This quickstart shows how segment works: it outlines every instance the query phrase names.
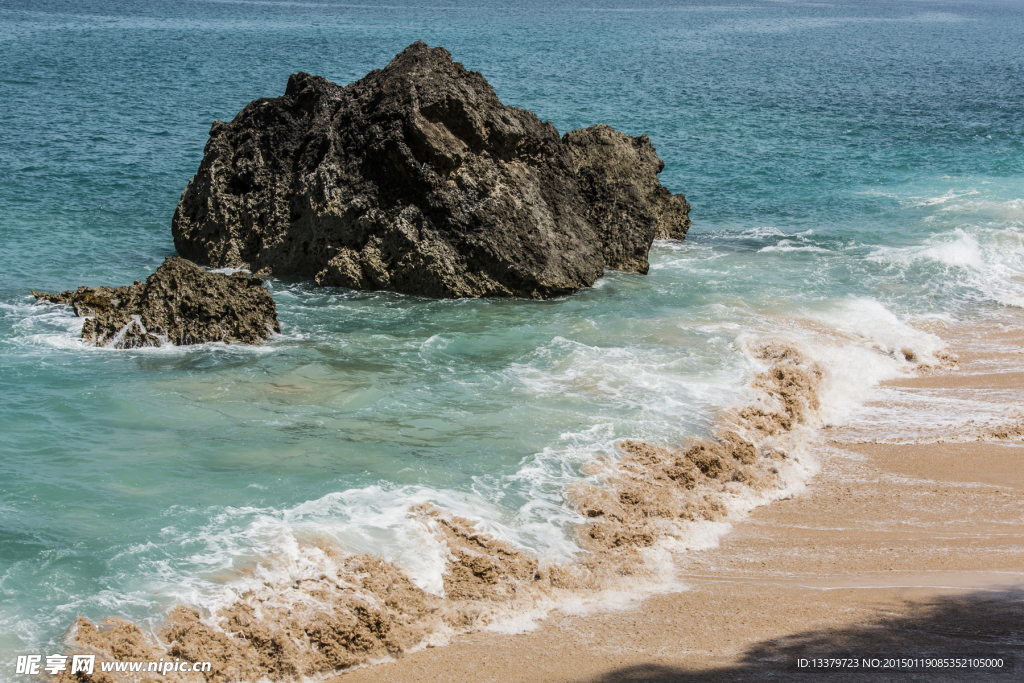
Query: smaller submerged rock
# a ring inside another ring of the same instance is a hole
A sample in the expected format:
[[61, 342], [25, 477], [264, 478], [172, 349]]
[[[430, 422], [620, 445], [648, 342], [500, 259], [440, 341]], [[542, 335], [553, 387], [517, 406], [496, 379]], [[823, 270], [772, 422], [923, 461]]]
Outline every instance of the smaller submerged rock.
[[183, 258], [169, 258], [144, 282], [122, 287], [84, 287], [56, 294], [32, 291], [37, 300], [72, 306], [78, 316], [88, 318], [83, 326], [82, 338], [93, 345], [124, 349], [170, 344], [178, 346], [215, 342], [257, 344], [280, 330], [274, 301], [262, 285], [262, 280], [239, 272], [229, 275], [210, 273]]
[[253, 100], [230, 122], [213, 122], [201, 166], [184, 191], [171, 224], [177, 252], [204, 265], [244, 267], [258, 273], [312, 278], [321, 286], [390, 291], [429, 297], [513, 297], [542, 299], [563, 296], [593, 285], [607, 268], [647, 274], [649, 248], [656, 237], [683, 239], [689, 226], [688, 203], [659, 184], [658, 174], [664, 166], [647, 136], [635, 138], [603, 125], [561, 136], [553, 125], [527, 110], [503, 104], [485, 77], [455, 61], [447, 50], [416, 41], [384, 67], [345, 87], [306, 73], [292, 74], [282, 97]]

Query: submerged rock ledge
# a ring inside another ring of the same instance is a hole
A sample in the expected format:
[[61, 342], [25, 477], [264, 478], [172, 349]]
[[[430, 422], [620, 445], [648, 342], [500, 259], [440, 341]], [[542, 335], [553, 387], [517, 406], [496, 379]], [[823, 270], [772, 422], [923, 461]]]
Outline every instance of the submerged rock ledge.
[[58, 294], [32, 291], [37, 300], [72, 306], [79, 317], [86, 317], [81, 337], [93, 345], [122, 349], [159, 346], [170, 344], [178, 346], [215, 342], [257, 344], [280, 330], [274, 300], [262, 286], [262, 280], [240, 273], [229, 275], [210, 273], [183, 258], [169, 258], [145, 281], [122, 287], [83, 287]]
[[664, 165], [646, 136], [635, 138], [601, 125], [564, 136], [530, 111], [502, 104], [485, 78], [453, 61], [449, 51], [416, 41], [384, 68], [344, 87], [302, 72], [290, 77], [283, 97], [252, 101], [230, 123], [214, 122], [199, 170], [183, 193], [171, 224], [176, 248], [182, 256], [215, 267], [245, 267], [259, 274], [310, 276], [322, 285], [443, 297], [507, 296], [541, 298], [564, 295], [593, 284], [606, 268], [647, 273], [649, 247], [656, 237], [683, 239], [689, 226], [689, 206], [682, 195], [673, 195], [656, 180]]

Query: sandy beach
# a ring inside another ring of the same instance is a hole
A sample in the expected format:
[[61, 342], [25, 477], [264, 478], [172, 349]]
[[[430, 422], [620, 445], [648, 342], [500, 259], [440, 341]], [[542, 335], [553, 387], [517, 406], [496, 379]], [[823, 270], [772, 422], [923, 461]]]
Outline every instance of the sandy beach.
[[[688, 553], [679, 563], [679, 576], [687, 591], [652, 597], [631, 609], [577, 615], [553, 614], [534, 632], [512, 635], [481, 632], [457, 638], [451, 645], [411, 654], [391, 663], [352, 672], [336, 679], [340, 683], [462, 681], [609, 681], [856, 680], [1020, 680], [1024, 667], [1024, 448], [1015, 408], [1024, 404], [1024, 327], [1019, 319], [1005, 324], [949, 326], [936, 331], [960, 358], [959, 370], [934, 372], [885, 384], [859, 420], [846, 427], [823, 430], [817, 452], [822, 470], [799, 496], [759, 508], [722, 538], [718, 548]], [[798, 668], [800, 658], [1002, 657], [1003, 670], [823, 671]], [[913, 427], [914, 415], [938, 404], [958, 406], [959, 418], [942, 429]]]

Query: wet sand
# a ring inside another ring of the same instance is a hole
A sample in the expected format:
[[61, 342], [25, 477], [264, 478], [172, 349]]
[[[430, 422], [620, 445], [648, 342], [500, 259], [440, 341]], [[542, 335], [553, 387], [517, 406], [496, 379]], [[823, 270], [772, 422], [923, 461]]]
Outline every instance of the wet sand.
[[[889, 383], [867, 418], [844, 428], [825, 430], [817, 450], [822, 469], [802, 495], [758, 509], [723, 538], [718, 548], [688, 554], [679, 563], [679, 575], [688, 591], [652, 597], [632, 609], [576, 615], [553, 613], [536, 631], [512, 636], [483, 632], [458, 637], [450, 646], [425, 650], [379, 666], [354, 671], [334, 679], [338, 683], [381, 681], [548, 681], [552, 682], [794, 680], [960, 680], [979, 681], [1024, 680], [1024, 444], [1011, 418], [1024, 399], [1024, 325], [1017, 323], [939, 330], [961, 359], [961, 371], [936, 373]], [[796, 667], [800, 658], [848, 656], [865, 657], [1003, 657], [1004, 670], [813, 671]], [[903, 426], [900, 438], [892, 439], [893, 424], [884, 424], [887, 414], [907, 419], [906, 404], [920, 409], [930, 400], [959, 402], [961, 412], [943, 433]], [[978, 409], [988, 417], [971, 416]]]

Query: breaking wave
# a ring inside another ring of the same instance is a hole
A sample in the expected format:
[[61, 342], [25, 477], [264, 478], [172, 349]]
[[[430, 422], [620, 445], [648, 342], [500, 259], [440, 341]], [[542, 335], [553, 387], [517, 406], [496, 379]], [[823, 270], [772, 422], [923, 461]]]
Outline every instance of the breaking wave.
[[[152, 628], [114, 619], [98, 626], [80, 617], [69, 633], [70, 650], [96, 653], [102, 658], [214, 661], [210, 680], [292, 679], [319, 676], [447, 642], [456, 633], [484, 629], [508, 632], [531, 628], [551, 609], [575, 610], [637, 599], [654, 592], [681, 588], [672, 569], [674, 554], [715, 545], [719, 537], [754, 507], [797, 493], [818, 468], [810, 446], [820, 428], [852, 414], [851, 396], [864, 395], [879, 381], [921, 369], [954, 362], [934, 336], [907, 326], [873, 302], [853, 301], [833, 315], [852, 324], [823, 334], [811, 318], [788, 320], [790, 333], [736, 339], [754, 369], [746, 403], [722, 410], [712, 436], [675, 446], [628, 439], [616, 441], [603, 453], [591, 449], [579, 470], [555, 478], [533, 504], [543, 506], [543, 515], [505, 519], [485, 496], [417, 487], [370, 487], [336, 493], [281, 511], [229, 509], [181, 542], [197, 544], [207, 562], [233, 567], [220, 582], [183, 589], [163, 624]], [[535, 477], [548, 465], [535, 458], [525, 461], [517, 477]], [[200, 674], [170, 673], [166, 680], [199, 680]], [[843, 374], [853, 361], [874, 371]], [[389, 556], [373, 554], [381, 546], [404, 549]], [[557, 500], [550, 484], [557, 480]]]

